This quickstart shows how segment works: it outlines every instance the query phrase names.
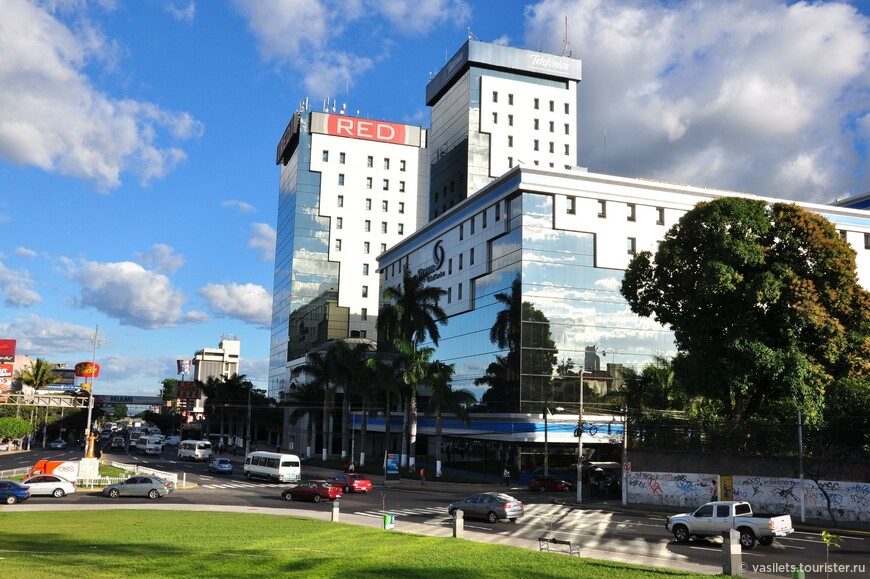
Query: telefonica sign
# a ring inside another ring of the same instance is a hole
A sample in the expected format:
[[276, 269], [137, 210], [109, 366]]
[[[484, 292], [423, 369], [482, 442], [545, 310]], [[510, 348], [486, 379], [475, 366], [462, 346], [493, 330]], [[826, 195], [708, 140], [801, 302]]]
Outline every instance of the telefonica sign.
[[564, 59], [548, 55], [538, 54], [529, 54], [530, 64], [530, 68], [542, 70], [565, 72], [569, 70], [570, 62]]

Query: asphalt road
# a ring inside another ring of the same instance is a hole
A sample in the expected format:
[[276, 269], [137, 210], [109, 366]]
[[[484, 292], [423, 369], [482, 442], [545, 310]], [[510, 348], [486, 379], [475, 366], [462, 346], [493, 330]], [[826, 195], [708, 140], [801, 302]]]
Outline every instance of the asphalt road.
[[[464, 538], [478, 541], [508, 544], [531, 549], [538, 549], [538, 536], [552, 536], [569, 540], [581, 546], [581, 555], [714, 574], [722, 573], [722, 542], [717, 539], [678, 544], [664, 528], [665, 514], [623, 507], [619, 502], [574, 505], [570, 494], [530, 492], [516, 487], [509, 492], [524, 503], [527, 514], [516, 524], [501, 522], [492, 526], [484, 521], [465, 520]], [[286, 514], [332, 520], [335, 505], [282, 501], [280, 494], [285, 485], [248, 481], [241, 475], [241, 457], [230, 457], [239, 466], [232, 475], [209, 474], [205, 464], [178, 461], [174, 456], [174, 449], [170, 448], [160, 457], [106, 452], [109, 457], [120, 462], [146, 464], [153, 468], [177, 473], [189, 486], [157, 501], [135, 498], [109, 499], [98, 493], [82, 492], [59, 499], [35, 497], [22, 504], [0, 509], [89, 508], [135, 508], [145, 503], [151, 508], [213, 509]], [[429, 483], [421, 488], [416, 480], [384, 485], [381, 477], [372, 477], [375, 487], [369, 494], [352, 493], [339, 500], [338, 513], [340, 522], [382, 528], [384, 511], [395, 514], [395, 530], [452, 537], [453, 521], [447, 514], [447, 505], [479, 490], [505, 490], [495, 485], [442, 485]], [[870, 534], [843, 535], [841, 548], [828, 553], [817, 529], [797, 532], [766, 547], [759, 546], [742, 554], [746, 577], [791, 577], [794, 566], [802, 564], [807, 571], [804, 577], [866, 577], [870, 571]], [[38, 458], [79, 459], [82, 453], [77, 449], [12, 454], [0, 457], [0, 470], [32, 465]], [[306, 478], [322, 478], [333, 472], [309, 467]], [[837, 567], [825, 567], [826, 562]]]

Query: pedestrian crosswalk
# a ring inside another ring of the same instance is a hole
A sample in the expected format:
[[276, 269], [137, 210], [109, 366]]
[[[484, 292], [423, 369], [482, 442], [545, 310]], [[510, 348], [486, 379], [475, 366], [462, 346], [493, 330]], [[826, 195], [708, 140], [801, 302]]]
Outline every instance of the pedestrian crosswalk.
[[[397, 517], [423, 517], [427, 518], [438, 517], [449, 518], [447, 506], [441, 507], [425, 507], [405, 509], [388, 509], [388, 512], [393, 514]], [[543, 518], [545, 522], [548, 517], [558, 517], [563, 518], [566, 514], [566, 507], [563, 505], [545, 504], [530, 504], [525, 506], [525, 516], [530, 517]], [[384, 514], [384, 510], [373, 510], [369, 511], [360, 511], [353, 513], [357, 515], [376, 518], [381, 518]]]
[[199, 484], [200, 488], [213, 489], [231, 489], [254, 488], [288, 488], [287, 484], [276, 483], [256, 482], [238, 481], [239, 482], [207, 483]]

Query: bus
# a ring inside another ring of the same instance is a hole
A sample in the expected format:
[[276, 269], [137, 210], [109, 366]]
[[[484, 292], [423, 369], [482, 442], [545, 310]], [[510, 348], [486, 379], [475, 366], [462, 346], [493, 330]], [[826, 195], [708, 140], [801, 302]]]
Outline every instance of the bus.
[[199, 440], [184, 440], [179, 443], [178, 448], [178, 460], [207, 461], [212, 455], [212, 446], [209, 441]]
[[247, 454], [243, 469], [247, 479], [256, 478], [264, 479], [268, 482], [295, 482], [301, 480], [301, 459], [296, 455], [262, 451], [255, 451]]
[[136, 445], [137, 451], [141, 454], [149, 454], [158, 455], [162, 452], [163, 444], [163, 437], [160, 435], [143, 435], [138, 438]]

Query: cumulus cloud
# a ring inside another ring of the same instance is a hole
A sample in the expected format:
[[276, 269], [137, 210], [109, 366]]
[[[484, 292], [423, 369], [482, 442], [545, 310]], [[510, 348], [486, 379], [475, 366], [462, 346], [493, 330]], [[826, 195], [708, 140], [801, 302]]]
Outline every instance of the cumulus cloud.
[[241, 213], [250, 213], [255, 211], [256, 209], [254, 206], [246, 202], [239, 200], [228, 200], [221, 202], [220, 207], [233, 207], [237, 209]]
[[37, 253], [33, 250], [28, 248], [23, 247], [19, 247], [15, 249], [15, 254], [19, 256], [31, 258], [36, 257]]
[[185, 4], [176, 4], [175, 2], [171, 2], [167, 5], [166, 10], [172, 17], [179, 21], [187, 23], [193, 22], [196, 11], [196, 6], [195, 1], [191, 0]]
[[234, 318], [263, 327], [268, 327], [271, 319], [272, 297], [271, 293], [261, 286], [252, 283], [244, 284], [231, 283], [225, 284], [219, 284], [209, 283], [198, 291], [199, 295], [206, 299], [211, 309], [221, 315]]
[[252, 235], [248, 242], [248, 247], [259, 251], [261, 261], [272, 261], [275, 255], [276, 239], [276, 230], [269, 225], [264, 223], [254, 223], [251, 225]]
[[173, 274], [184, 265], [185, 261], [184, 257], [174, 253], [174, 248], [166, 244], [158, 243], [153, 245], [149, 251], [145, 253], [136, 253], [135, 257], [140, 264], [152, 266], [155, 271], [169, 275]]
[[860, 192], [870, 187], [867, 157], [853, 150], [870, 147], [867, 129], [860, 123], [870, 109], [870, 20], [847, 3], [784, 2], [776, 0], [704, 2], [545, 0], [526, 7], [526, 46], [561, 54], [566, 14], [571, 51], [583, 62], [583, 79], [580, 85], [580, 164], [593, 171], [659, 179], [824, 203], [847, 195], [850, 184], [859, 183]]
[[32, 289], [34, 282], [27, 271], [16, 271], [6, 268], [4, 264], [0, 261], [0, 292], [4, 297], [4, 304], [10, 307], [28, 307], [40, 302], [42, 299], [40, 295]]
[[80, 306], [94, 308], [116, 319], [122, 324], [147, 329], [170, 327], [186, 322], [202, 320], [203, 316], [199, 312], [182, 312], [185, 300], [180, 290], [174, 287], [166, 275], [147, 270], [137, 263], [129, 262], [101, 263], [85, 261], [71, 272], [71, 277], [80, 285], [81, 294], [78, 300]]
[[34, 315], [29, 315], [6, 322], [0, 323], [0, 335], [15, 337], [17, 341], [17, 352], [34, 358], [41, 357], [52, 359], [57, 358], [58, 354], [63, 354], [87, 351], [95, 328], [72, 324]]
[[186, 158], [184, 151], [171, 144], [163, 144], [164, 139], [190, 139], [202, 134], [202, 124], [188, 114], [166, 111], [153, 104], [126, 98], [117, 99], [100, 91], [84, 69], [100, 62], [112, 67], [119, 51], [88, 18], [85, 10], [51, 10], [62, 5], [29, 2], [25, 0], [6, 0], [0, 25], [0, 44], [3, 64], [0, 68], [0, 85], [7, 89], [0, 92], [0, 156], [18, 165], [71, 176], [94, 183], [96, 187], [105, 190], [118, 187], [125, 171], [137, 175], [141, 183], [164, 176]]

